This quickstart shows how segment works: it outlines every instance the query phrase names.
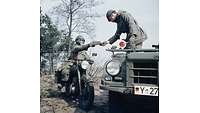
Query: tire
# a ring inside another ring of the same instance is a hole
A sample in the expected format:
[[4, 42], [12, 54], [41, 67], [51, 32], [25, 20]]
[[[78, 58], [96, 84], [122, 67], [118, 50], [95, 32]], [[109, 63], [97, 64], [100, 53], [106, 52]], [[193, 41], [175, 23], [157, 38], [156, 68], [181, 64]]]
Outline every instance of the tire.
[[72, 84], [67, 85], [66, 83], [65, 88], [65, 96], [67, 97], [71, 96], [71, 90]]
[[85, 85], [87, 86], [82, 89], [82, 95], [80, 96], [79, 103], [80, 108], [87, 111], [90, 110], [91, 106], [92, 107], [94, 100], [94, 86], [93, 85], [88, 83], [89, 84]]

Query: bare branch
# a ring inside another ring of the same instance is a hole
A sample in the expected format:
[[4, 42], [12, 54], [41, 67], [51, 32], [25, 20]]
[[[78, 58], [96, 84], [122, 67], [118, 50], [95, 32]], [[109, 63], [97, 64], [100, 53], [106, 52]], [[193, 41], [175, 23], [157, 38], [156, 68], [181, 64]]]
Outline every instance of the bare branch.
[[81, 6], [82, 6], [86, 3], [83, 3], [81, 4], [76, 8], [73, 10], [72, 9], [72, 13], [76, 12], [77, 10], [81, 8]]
[[77, 23], [72, 29], [73, 32], [75, 30], [78, 25], [79, 27], [79, 23]]
[[92, 36], [94, 33], [95, 29], [95, 25], [93, 20], [98, 17], [100, 17], [101, 16], [97, 14], [93, 8], [98, 5], [99, 5], [99, 0], [61, 0], [60, 4], [52, 9], [54, 14], [55, 15], [59, 17], [59, 25], [61, 28], [62, 29], [66, 29], [66, 31], [70, 36], [76, 33], [83, 33], [89, 35], [87, 36]]

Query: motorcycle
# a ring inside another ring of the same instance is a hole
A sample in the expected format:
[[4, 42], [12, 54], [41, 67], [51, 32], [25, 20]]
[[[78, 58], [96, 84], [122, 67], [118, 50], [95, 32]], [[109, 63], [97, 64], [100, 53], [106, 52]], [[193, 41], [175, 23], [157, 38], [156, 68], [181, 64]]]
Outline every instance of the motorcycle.
[[[93, 75], [87, 71], [87, 69], [90, 70], [90, 67], [91, 69], [94, 62], [95, 61], [89, 60], [78, 59], [69, 61], [67, 61], [71, 63], [70, 66], [69, 76], [68, 80], [61, 79], [65, 76], [62, 74], [62, 70], [59, 70], [55, 72], [56, 80], [57, 83], [61, 84], [61, 88], [63, 86], [65, 86], [65, 94], [68, 98], [70, 96], [79, 100], [79, 106], [80, 108], [85, 110], [89, 110], [93, 104], [94, 98], [94, 88]], [[101, 44], [100, 43], [100, 42], [96, 44], [97, 45]], [[96, 56], [96, 54], [95, 54], [91, 56]]]
[[89, 110], [89, 108], [93, 105], [94, 97], [94, 87], [92, 78], [93, 76], [88, 74], [86, 70], [86, 69], [92, 66], [93, 62], [94, 61], [84, 60], [76, 60], [73, 64], [70, 70], [70, 77], [68, 82], [65, 87], [66, 95], [68, 96], [72, 96], [76, 98], [79, 98], [79, 104], [80, 108], [84, 109], [85, 110]]

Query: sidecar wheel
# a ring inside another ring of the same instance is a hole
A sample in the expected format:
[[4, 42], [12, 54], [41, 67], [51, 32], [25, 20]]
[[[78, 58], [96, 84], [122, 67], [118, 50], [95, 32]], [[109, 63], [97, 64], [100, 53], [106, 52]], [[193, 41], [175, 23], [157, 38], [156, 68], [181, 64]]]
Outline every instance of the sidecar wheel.
[[88, 110], [92, 107], [94, 99], [94, 89], [93, 85], [89, 84], [82, 90], [82, 95], [80, 97], [80, 101], [79, 99], [80, 103], [79, 101], [80, 105], [79, 103], [81, 109], [86, 110]]

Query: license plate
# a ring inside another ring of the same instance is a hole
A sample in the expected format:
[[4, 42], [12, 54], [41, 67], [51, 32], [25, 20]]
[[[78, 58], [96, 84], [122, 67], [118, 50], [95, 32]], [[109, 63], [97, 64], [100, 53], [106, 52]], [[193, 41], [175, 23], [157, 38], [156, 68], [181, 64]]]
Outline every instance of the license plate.
[[137, 95], [143, 95], [154, 96], [158, 96], [159, 91], [158, 93], [159, 90], [158, 87], [152, 86], [134, 86], [134, 94]]

